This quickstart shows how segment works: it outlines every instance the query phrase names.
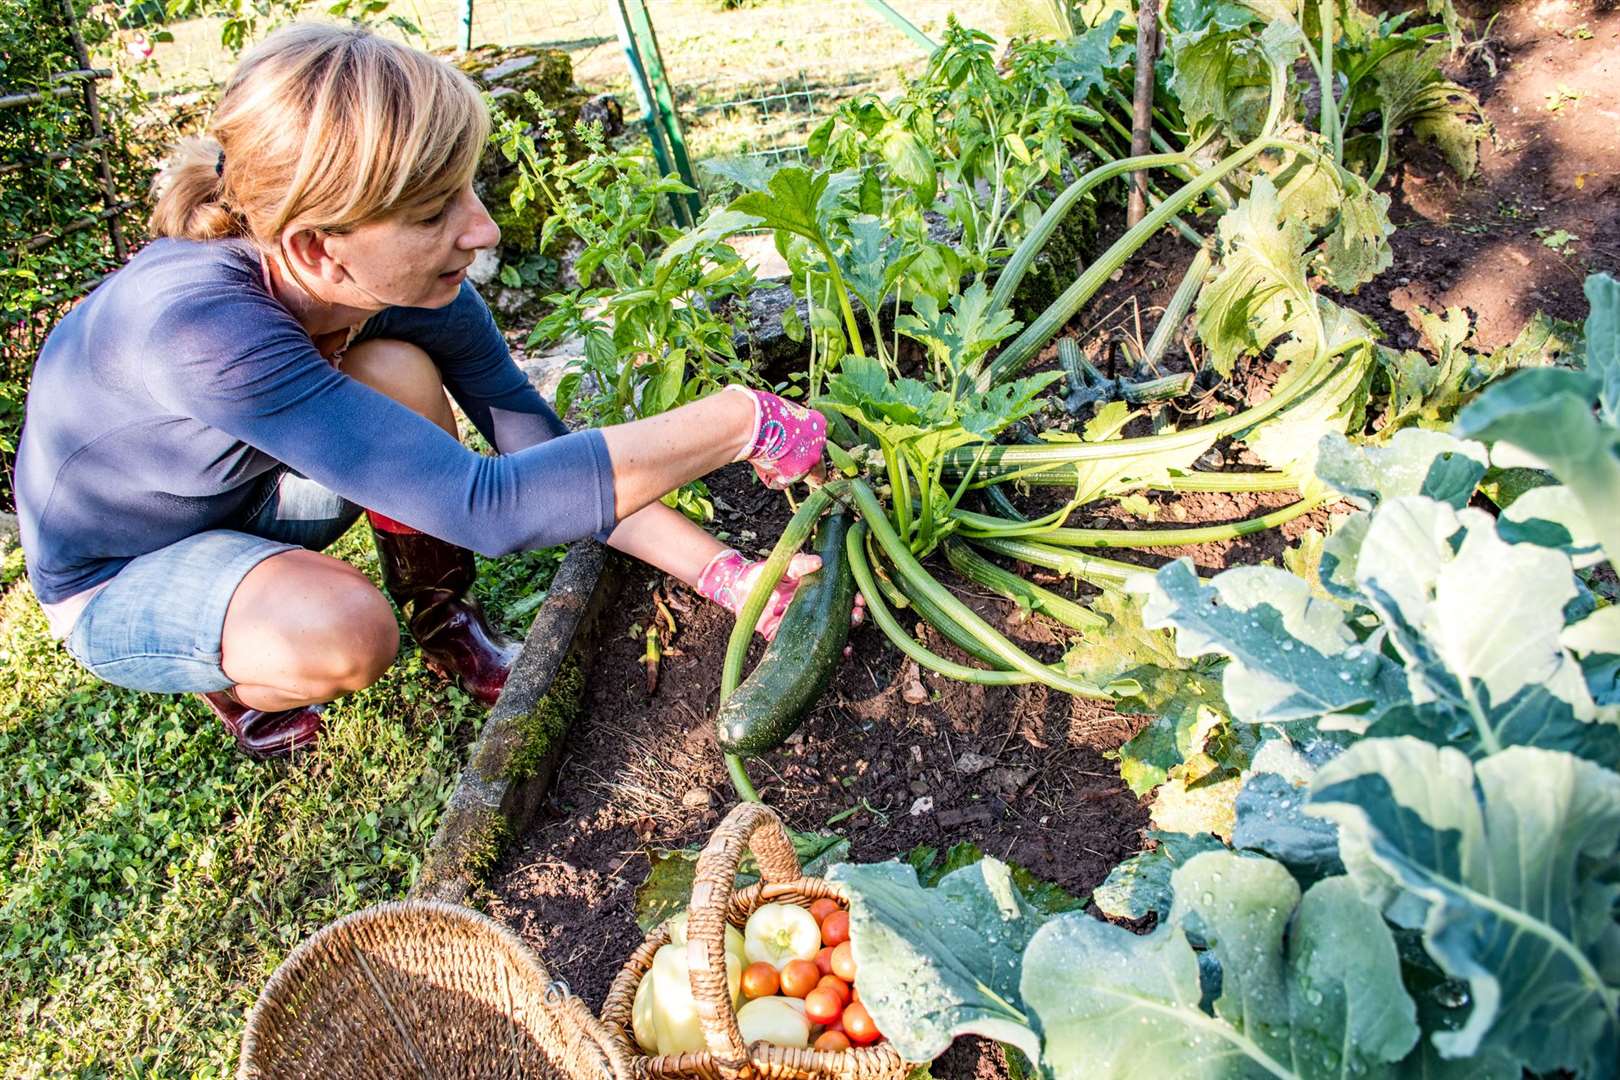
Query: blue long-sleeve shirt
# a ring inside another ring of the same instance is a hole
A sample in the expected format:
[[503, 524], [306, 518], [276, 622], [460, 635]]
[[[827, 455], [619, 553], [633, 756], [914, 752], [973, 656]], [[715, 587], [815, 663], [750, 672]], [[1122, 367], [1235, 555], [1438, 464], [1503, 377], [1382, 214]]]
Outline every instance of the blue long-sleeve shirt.
[[268, 472], [284, 464], [353, 501], [442, 539], [491, 555], [545, 546], [611, 530], [616, 516], [611, 463], [600, 431], [569, 433], [513, 362], [487, 308], [469, 284], [445, 309], [390, 308], [372, 317], [354, 339], [395, 338], [419, 345], [434, 359], [453, 398], [498, 452], [493, 458], [466, 449], [431, 421], [334, 368], [266, 285], [257, 250], [245, 241], [197, 242], [161, 238], [145, 248], [69, 313], [49, 335], [35, 366], [16, 463], [16, 497], [30, 580], [41, 603], [56, 603], [108, 580], [128, 561], [202, 531], [236, 525]]

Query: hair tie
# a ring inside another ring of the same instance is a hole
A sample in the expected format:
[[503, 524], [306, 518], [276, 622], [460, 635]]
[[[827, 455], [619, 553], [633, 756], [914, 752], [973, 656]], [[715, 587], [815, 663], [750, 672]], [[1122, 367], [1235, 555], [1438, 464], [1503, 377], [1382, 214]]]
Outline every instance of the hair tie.
[[217, 158], [215, 168], [216, 176], [222, 177], [225, 163], [225, 154], [222, 149]]

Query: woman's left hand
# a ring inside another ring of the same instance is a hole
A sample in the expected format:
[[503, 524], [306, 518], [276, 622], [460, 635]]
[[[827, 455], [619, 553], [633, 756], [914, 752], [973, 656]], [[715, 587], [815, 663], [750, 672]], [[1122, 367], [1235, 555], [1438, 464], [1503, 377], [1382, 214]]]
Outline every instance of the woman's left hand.
[[827, 420], [818, 412], [773, 394], [733, 384], [725, 389], [747, 394], [754, 403], [755, 416], [752, 435], [745, 444], [740, 460], [747, 460], [766, 486], [782, 491], [819, 470], [826, 441]]
[[[764, 561], [750, 560], [734, 549], [728, 549], [710, 561], [700, 576], [697, 585], [698, 592], [736, 614], [742, 607], [763, 569]], [[768, 641], [773, 639], [802, 578], [820, 569], [822, 562], [818, 555], [801, 553], [794, 556], [754, 628]], [[865, 598], [857, 593], [851, 615], [851, 625], [858, 625], [865, 619]]]

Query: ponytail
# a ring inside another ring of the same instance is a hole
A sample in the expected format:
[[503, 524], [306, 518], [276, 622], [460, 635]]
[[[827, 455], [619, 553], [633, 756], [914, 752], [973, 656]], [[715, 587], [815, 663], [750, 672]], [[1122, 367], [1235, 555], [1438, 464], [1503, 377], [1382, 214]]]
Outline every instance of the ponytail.
[[179, 142], [152, 181], [154, 207], [149, 222], [151, 235], [201, 241], [249, 235], [247, 223], [228, 206], [226, 178], [221, 168], [223, 153], [217, 140], [206, 137], [188, 137]]

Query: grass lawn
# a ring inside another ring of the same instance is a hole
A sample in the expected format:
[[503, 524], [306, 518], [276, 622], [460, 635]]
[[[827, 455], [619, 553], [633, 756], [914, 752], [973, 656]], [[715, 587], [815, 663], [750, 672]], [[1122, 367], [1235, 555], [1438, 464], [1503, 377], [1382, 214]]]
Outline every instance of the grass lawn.
[[[406, 893], [485, 710], [426, 671], [410, 643], [383, 681], [328, 708], [327, 733], [315, 753], [295, 763], [257, 764], [239, 755], [218, 722], [195, 699], [146, 695], [106, 686], [81, 670], [50, 637], [13, 551], [0, 586], [0, 821], [0, 1075], [8, 1077], [233, 1076], [244, 1017], [275, 965], [297, 942], [338, 915]], [[561, 557], [559, 549], [485, 563], [479, 591], [507, 628], [522, 631]], [[332, 550], [376, 577], [376, 559], [362, 523]]]

